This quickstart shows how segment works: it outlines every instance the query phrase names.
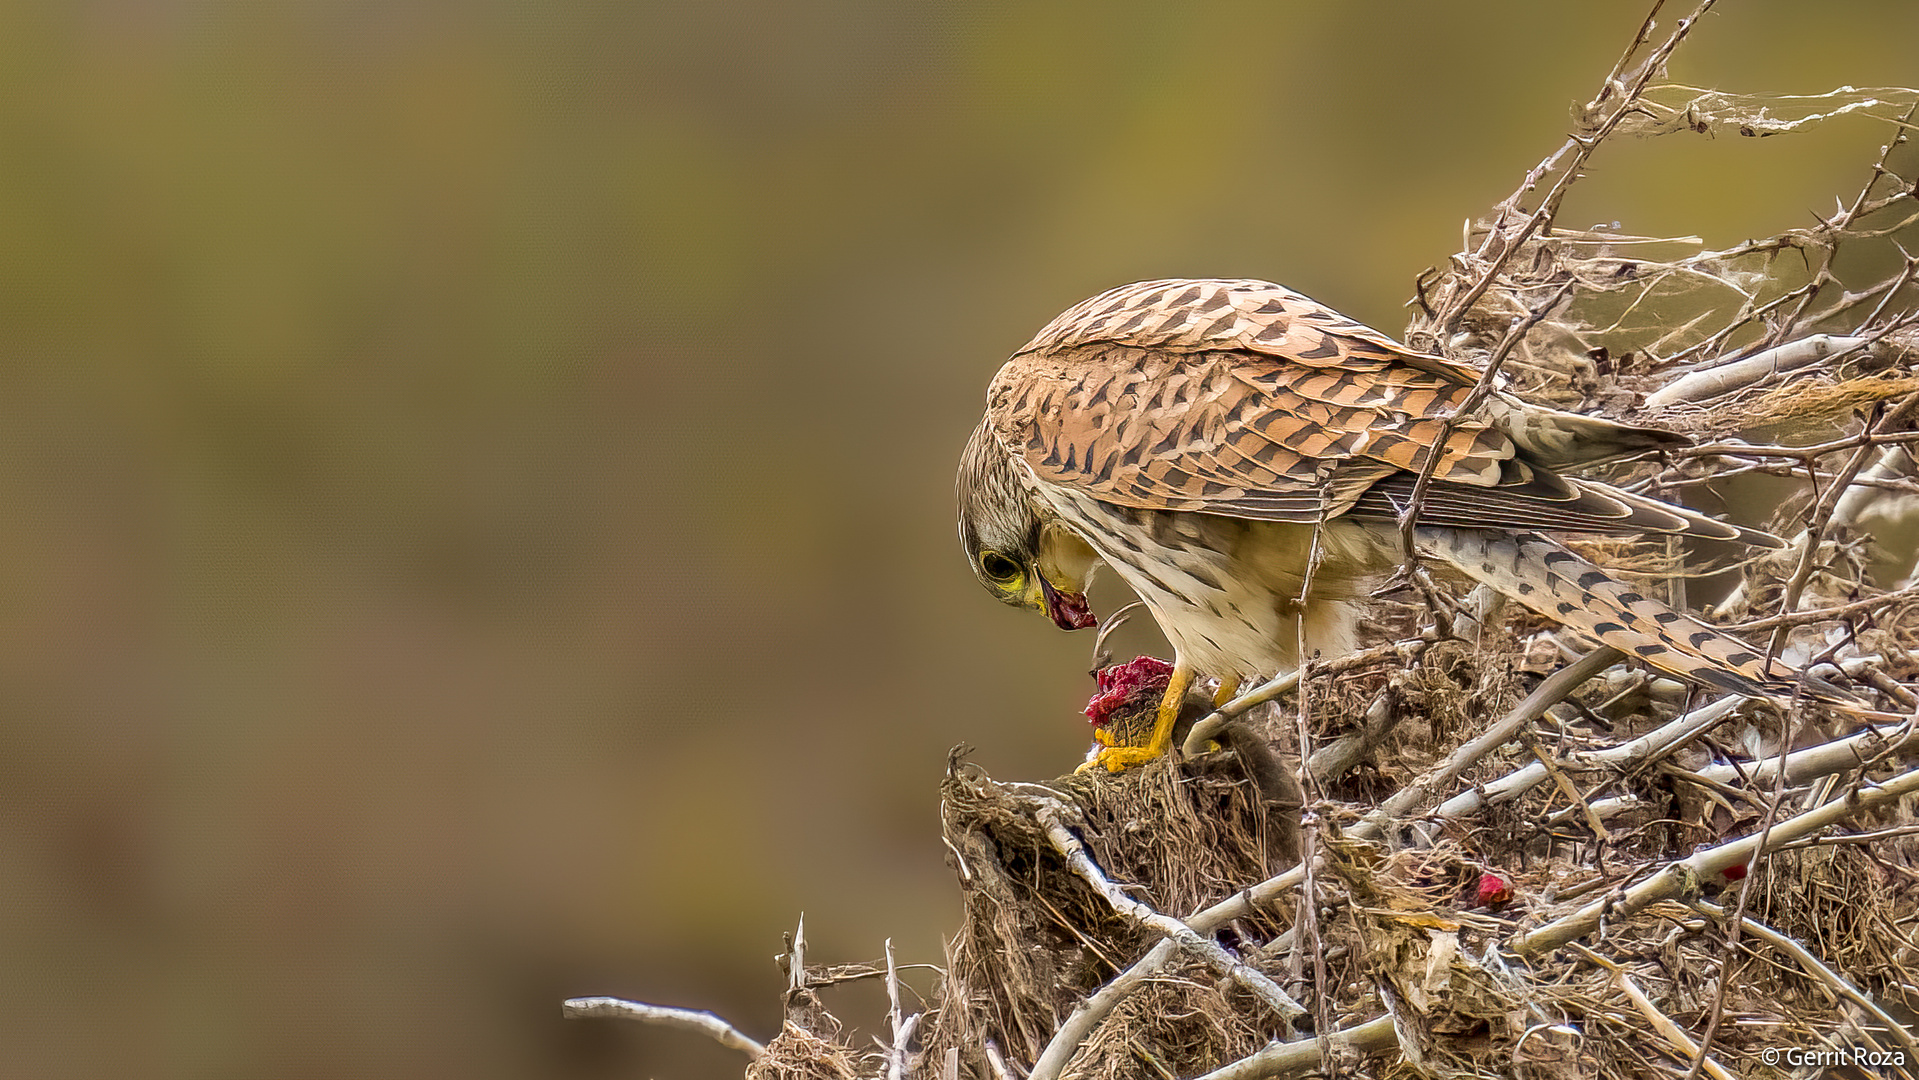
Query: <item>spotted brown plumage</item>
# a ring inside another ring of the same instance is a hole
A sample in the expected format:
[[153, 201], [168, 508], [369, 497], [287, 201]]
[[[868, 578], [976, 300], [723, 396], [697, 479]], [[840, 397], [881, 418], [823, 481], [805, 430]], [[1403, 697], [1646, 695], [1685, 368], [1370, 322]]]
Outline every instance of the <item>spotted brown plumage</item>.
[[[1718, 688], [1755, 694], [1794, 675], [1728, 636], [1643, 596], [1536, 531], [1677, 535], [1777, 545], [1770, 536], [1589, 480], [1562, 475], [1564, 470], [1643, 455], [1685, 444], [1678, 434], [1540, 407], [1496, 388], [1472, 414], [1455, 416], [1481, 377], [1473, 367], [1418, 352], [1282, 286], [1251, 280], [1164, 280], [1118, 287], [1067, 310], [1013, 355], [990, 383], [985, 415], [962, 458], [958, 486], [962, 538], [977, 576], [1003, 601], [1048, 609], [1061, 624], [1060, 597], [1076, 601], [1096, 564], [1110, 565], [1145, 601], [1178, 653], [1166, 700], [1173, 703], [1195, 677], [1256, 678], [1296, 666], [1301, 648], [1333, 655], [1351, 648], [1360, 595], [1404, 559], [1398, 520], [1430, 458], [1437, 456], [1414, 534], [1421, 554], [1447, 562], [1540, 612], [1623, 649], [1660, 669]], [[1163, 753], [1169, 722], [1145, 748], [1114, 747], [1102, 760], [1113, 769]], [[1317, 528], [1321, 558], [1301, 599]]]

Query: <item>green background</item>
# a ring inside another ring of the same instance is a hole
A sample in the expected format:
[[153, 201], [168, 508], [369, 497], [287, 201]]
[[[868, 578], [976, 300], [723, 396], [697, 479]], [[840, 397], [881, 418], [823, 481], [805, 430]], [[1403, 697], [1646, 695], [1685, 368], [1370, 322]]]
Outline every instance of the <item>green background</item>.
[[[952, 536], [951, 469], [997, 363], [1057, 311], [1107, 286], [1149, 276], [1258, 276], [1282, 281], [1393, 332], [1416, 274], [1457, 248], [1461, 230], [1558, 142], [1640, 20], [1639, 5], [1615, 3], [804, 4], [100, 0], [0, 3], [0, 1075], [25, 1077], [722, 1076], [738, 1060], [688, 1034], [559, 1020], [561, 997], [603, 992], [720, 1011], [762, 1039], [776, 1031], [779, 935], [804, 911], [815, 960], [871, 960], [890, 934], [904, 962], [936, 962], [959, 907], [937, 832], [937, 781], [955, 743], [1000, 777], [1049, 778], [1079, 759], [1089, 640], [992, 603], [969, 576]], [[1761, 140], [1683, 135], [1604, 148], [1562, 220], [1733, 241], [1801, 224], [1856, 189], [1887, 128], [1855, 118], [1811, 134]], [[1919, 4], [1727, 2], [1679, 55], [1676, 80], [1758, 93], [1919, 82]], [[868, 1019], [881, 1007], [870, 989], [834, 1001]]]

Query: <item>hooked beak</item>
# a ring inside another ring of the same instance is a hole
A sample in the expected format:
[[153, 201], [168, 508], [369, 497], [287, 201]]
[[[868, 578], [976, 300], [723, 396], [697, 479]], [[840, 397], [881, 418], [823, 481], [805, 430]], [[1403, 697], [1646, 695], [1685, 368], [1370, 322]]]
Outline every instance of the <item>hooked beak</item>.
[[1044, 609], [1057, 626], [1065, 630], [1073, 630], [1097, 626], [1097, 619], [1091, 612], [1084, 593], [1067, 593], [1059, 591], [1048, 582], [1043, 574], [1036, 574], [1043, 597]]

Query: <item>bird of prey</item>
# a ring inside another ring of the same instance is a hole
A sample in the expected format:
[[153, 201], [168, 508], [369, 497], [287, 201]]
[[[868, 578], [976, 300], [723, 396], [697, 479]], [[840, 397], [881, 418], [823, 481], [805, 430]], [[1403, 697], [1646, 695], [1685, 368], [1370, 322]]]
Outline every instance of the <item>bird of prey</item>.
[[1097, 761], [1114, 772], [1164, 754], [1182, 700], [1196, 678], [1218, 678], [1223, 701], [1240, 682], [1288, 671], [1313, 655], [1351, 652], [1364, 592], [1405, 561], [1399, 520], [1431, 455], [1439, 455], [1414, 524], [1417, 554], [1449, 565], [1527, 606], [1664, 671], [1713, 688], [1752, 695], [1786, 685], [1797, 673], [1740, 642], [1639, 592], [1541, 533], [1545, 530], [1624, 535], [1666, 534], [1778, 546], [1770, 536], [1562, 471], [1640, 456], [1686, 443], [1675, 433], [1546, 408], [1495, 389], [1471, 415], [1454, 415], [1482, 377], [1478, 369], [1413, 349], [1285, 287], [1258, 280], [1155, 280], [1117, 287], [1063, 312], [1013, 355], [991, 382], [984, 417], [963, 452], [957, 479], [960, 536], [975, 576], [999, 600], [1044, 611], [1063, 629], [1094, 625], [1083, 591], [1097, 565], [1108, 565], [1143, 599], [1176, 652], [1173, 675], [1146, 745], [1105, 747]]

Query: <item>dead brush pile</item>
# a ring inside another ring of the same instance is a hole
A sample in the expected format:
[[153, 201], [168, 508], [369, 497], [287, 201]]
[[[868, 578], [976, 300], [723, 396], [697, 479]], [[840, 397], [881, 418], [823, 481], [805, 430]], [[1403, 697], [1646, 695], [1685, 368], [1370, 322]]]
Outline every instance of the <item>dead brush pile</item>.
[[[1772, 529], [1788, 547], [1735, 567], [1674, 546], [1593, 550], [1607, 566], [1642, 570], [1640, 589], [1689, 610], [1701, 578], [1719, 575], [1707, 616], [1853, 695], [1856, 706], [1707, 696], [1479, 593], [1405, 591], [1383, 600], [1370, 647], [1193, 714], [1183, 756], [1118, 775], [1072, 776], [1044, 785], [995, 782], [956, 756], [943, 787], [944, 834], [966, 906], [930, 1007], [906, 1016], [892, 964], [809, 966], [802, 935], [789, 946], [786, 1030], [763, 1048], [710, 1017], [667, 1018], [746, 1043], [750, 1078], [1254, 1077], [1303, 1075], [1592, 1077], [1805, 1075], [1840, 1064], [1860, 1075], [1919, 1075], [1919, 474], [1911, 452], [1919, 427], [1919, 157], [1909, 140], [1919, 94], [1902, 88], [1762, 99], [1660, 83], [1667, 61], [1711, 2], [1660, 37], [1651, 18], [1576, 121], [1578, 131], [1467, 233], [1461, 253], [1419, 280], [1408, 337], [1414, 346], [1474, 363], [1530, 399], [1690, 433], [1695, 448], [1623, 468], [1610, 481]], [[1719, 251], [1693, 240], [1560, 228], [1554, 218], [1593, 153], [1622, 136], [1759, 136], [1861, 112], [1882, 122], [1887, 141], [1830, 217]], [[845, 1032], [816, 991], [849, 978], [885, 978], [895, 1001], [877, 1042]]]

